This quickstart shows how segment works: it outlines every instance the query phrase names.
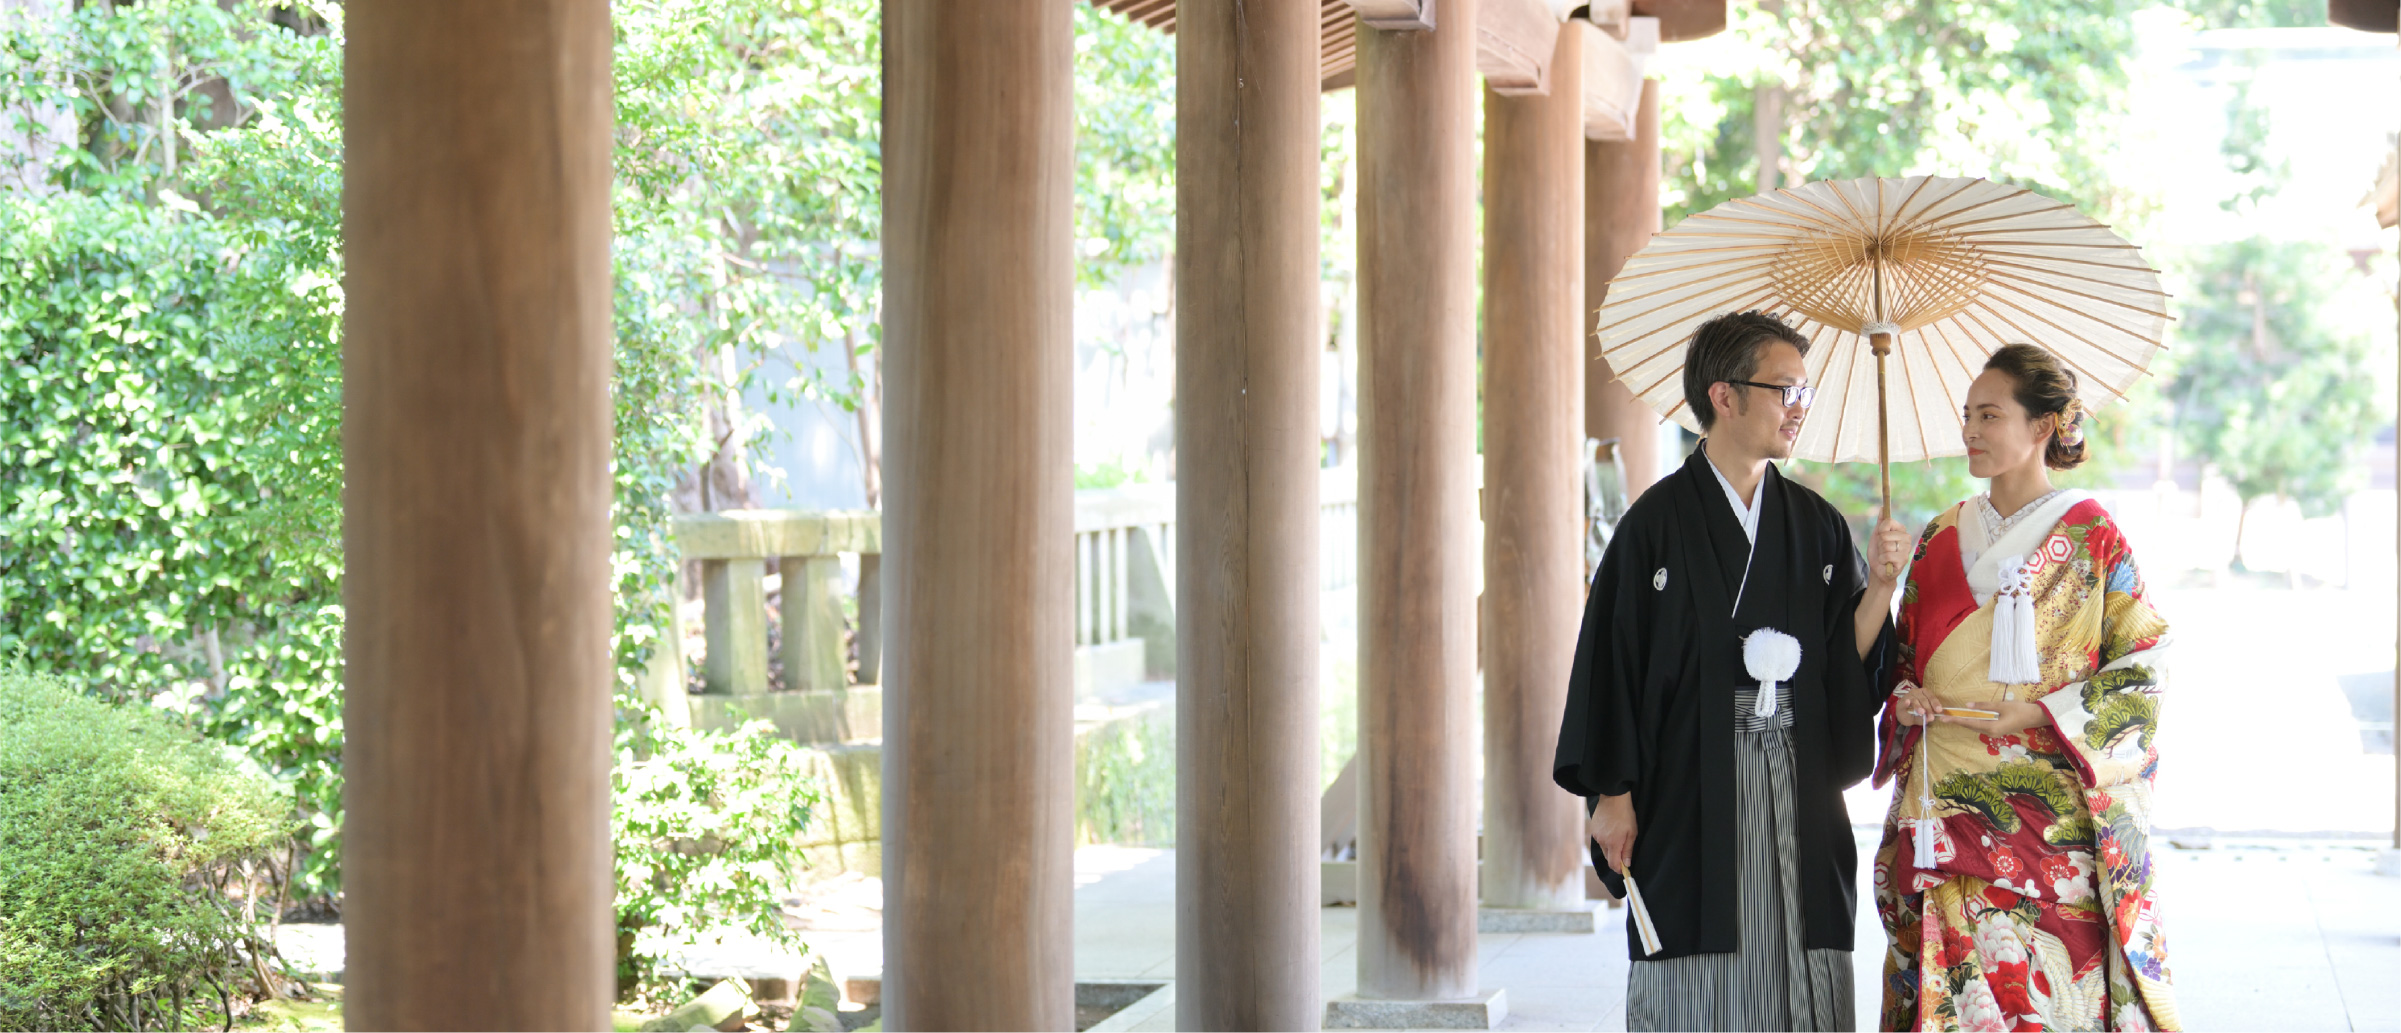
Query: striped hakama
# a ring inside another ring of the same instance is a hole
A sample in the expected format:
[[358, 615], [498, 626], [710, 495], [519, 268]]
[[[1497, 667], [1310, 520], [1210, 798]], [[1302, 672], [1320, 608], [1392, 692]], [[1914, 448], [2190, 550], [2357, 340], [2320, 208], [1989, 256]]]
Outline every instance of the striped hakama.
[[[1847, 1031], [1855, 1029], [1852, 951], [1803, 948], [1789, 704], [1764, 721], [1751, 715], [1754, 688], [1739, 691], [1736, 757], [1738, 858], [1738, 947], [1735, 953], [1706, 953], [1658, 961], [1633, 961], [1628, 983], [1626, 1020], [1628, 1030], [1748, 1030]], [[1789, 686], [1780, 686], [1779, 699], [1789, 700]]]

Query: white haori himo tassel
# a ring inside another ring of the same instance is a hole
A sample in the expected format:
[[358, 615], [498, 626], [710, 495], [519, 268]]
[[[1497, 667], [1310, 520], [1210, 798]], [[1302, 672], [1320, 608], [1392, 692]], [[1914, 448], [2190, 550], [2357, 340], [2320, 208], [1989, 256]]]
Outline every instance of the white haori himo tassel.
[[1794, 637], [1771, 628], [1759, 628], [1745, 638], [1743, 643], [1744, 661], [1747, 673], [1761, 683], [1753, 710], [1754, 715], [1762, 718], [1774, 715], [1777, 705], [1776, 685], [1793, 677], [1801, 660], [1801, 643]]
[[2031, 684], [2040, 681], [2034, 611], [2030, 591], [2030, 578], [2022, 555], [2002, 558], [1998, 564], [1999, 585], [1994, 597], [1995, 607], [1987, 680], [2003, 684]]
[[1661, 941], [1631, 871], [1621, 872], [1627, 891], [1627, 900], [1645, 955], [1657, 954], [1661, 949]]

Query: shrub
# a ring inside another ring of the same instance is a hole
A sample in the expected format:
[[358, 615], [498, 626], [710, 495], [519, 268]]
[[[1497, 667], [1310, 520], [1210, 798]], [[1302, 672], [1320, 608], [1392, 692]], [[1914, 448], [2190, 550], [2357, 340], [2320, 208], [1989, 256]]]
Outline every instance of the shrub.
[[792, 890], [803, 861], [800, 843], [820, 799], [802, 749], [779, 736], [771, 723], [754, 720], [728, 732], [667, 727], [655, 706], [620, 695], [612, 835], [616, 850], [618, 976], [620, 997], [661, 999], [674, 989], [664, 981], [661, 963], [670, 949], [738, 928], [795, 951], [802, 946], [798, 934], [782, 921], [781, 899]]
[[229, 1024], [241, 1001], [278, 988], [260, 921], [279, 901], [263, 898], [280, 880], [276, 864], [290, 841], [292, 804], [273, 784], [151, 707], [98, 702], [56, 679], [0, 671], [0, 1028], [81, 1029], [191, 1028]]

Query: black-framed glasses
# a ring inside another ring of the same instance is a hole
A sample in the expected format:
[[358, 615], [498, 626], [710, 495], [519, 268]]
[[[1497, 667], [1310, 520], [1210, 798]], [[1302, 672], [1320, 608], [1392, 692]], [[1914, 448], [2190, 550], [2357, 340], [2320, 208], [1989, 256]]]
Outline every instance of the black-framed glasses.
[[1797, 406], [1807, 408], [1813, 404], [1815, 392], [1813, 387], [1806, 385], [1783, 385], [1737, 380], [1727, 380], [1729, 384], [1767, 389], [1779, 392], [1782, 406], [1789, 407]]

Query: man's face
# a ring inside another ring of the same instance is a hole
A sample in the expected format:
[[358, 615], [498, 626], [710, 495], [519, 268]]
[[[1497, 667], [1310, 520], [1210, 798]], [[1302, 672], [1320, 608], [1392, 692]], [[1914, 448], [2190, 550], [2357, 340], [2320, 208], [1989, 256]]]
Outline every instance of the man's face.
[[[1785, 406], [1778, 391], [1768, 388], [1722, 383], [1712, 387], [1713, 399], [1722, 398], [1717, 405], [1716, 423], [1709, 436], [1723, 440], [1742, 453], [1778, 460], [1790, 458], [1808, 408], [1799, 405]], [[1805, 362], [1799, 350], [1787, 342], [1775, 340], [1764, 346], [1757, 369], [1749, 379], [1757, 383], [1781, 386], [1806, 384]]]

